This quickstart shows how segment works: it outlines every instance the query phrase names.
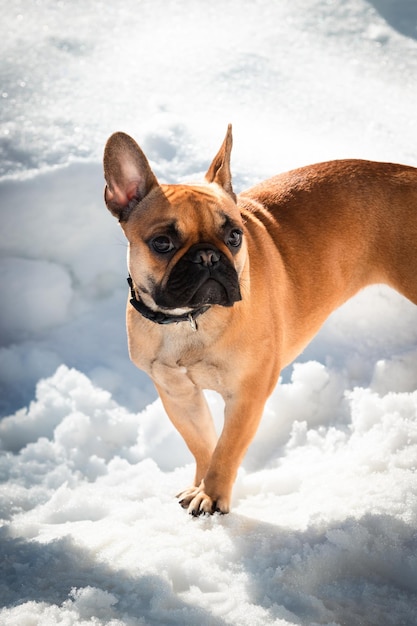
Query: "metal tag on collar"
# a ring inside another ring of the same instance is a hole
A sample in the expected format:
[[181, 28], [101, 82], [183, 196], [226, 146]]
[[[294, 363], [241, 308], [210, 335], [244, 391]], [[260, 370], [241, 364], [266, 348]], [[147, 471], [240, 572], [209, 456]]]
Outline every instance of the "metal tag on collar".
[[193, 331], [197, 331], [198, 329], [196, 321], [193, 317], [191, 313], [189, 313], [188, 316], [188, 320]]

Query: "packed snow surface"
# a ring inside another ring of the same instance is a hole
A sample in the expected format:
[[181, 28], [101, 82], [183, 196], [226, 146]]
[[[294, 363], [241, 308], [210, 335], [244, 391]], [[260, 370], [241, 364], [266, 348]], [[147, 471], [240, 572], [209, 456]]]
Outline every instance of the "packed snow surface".
[[[106, 138], [117, 129], [130, 133], [142, 145], [161, 183], [201, 179], [232, 121], [234, 133], [232, 164], [236, 192], [276, 173], [321, 160], [352, 157], [417, 164], [417, 4], [411, 0], [249, 0], [120, 1], [0, 0], [2, 19], [0, 25], [0, 196], [2, 227], [0, 231], [0, 624], [7, 626], [143, 626], [147, 625], [332, 626], [416, 626], [417, 618], [417, 308], [387, 287], [375, 286], [364, 291], [333, 314], [309, 347], [283, 374], [266, 407], [261, 427], [237, 477], [230, 516], [190, 518], [173, 497], [193, 476], [192, 457], [167, 418], [149, 380], [128, 361], [124, 324], [126, 244], [118, 225], [104, 206], [101, 155]], [[222, 400], [212, 392], [207, 395], [219, 429], [222, 423]]]

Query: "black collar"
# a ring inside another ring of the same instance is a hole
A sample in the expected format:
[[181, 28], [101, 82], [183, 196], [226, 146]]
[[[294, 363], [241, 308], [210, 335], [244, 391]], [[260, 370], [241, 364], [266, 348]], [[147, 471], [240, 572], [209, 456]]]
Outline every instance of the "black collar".
[[210, 307], [210, 305], [205, 305], [188, 313], [180, 315], [171, 315], [158, 311], [154, 311], [148, 307], [141, 301], [137, 299], [132, 280], [130, 276], [127, 279], [130, 289], [131, 295], [130, 303], [142, 316], [151, 321], [158, 324], [166, 324], [177, 323], [187, 321], [189, 322], [193, 330], [197, 330], [196, 318], [207, 311]]

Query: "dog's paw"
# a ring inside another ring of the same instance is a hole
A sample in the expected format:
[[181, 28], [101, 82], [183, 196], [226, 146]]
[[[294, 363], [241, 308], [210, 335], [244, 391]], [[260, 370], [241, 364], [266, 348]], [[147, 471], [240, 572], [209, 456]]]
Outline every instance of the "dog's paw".
[[206, 514], [210, 515], [216, 512], [223, 514], [229, 513], [229, 507], [228, 502], [221, 498], [214, 500], [204, 492], [204, 480], [202, 483], [197, 487], [192, 487], [184, 491], [177, 495], [180, 505], [187, 510], [190, 515], [195, 516]]

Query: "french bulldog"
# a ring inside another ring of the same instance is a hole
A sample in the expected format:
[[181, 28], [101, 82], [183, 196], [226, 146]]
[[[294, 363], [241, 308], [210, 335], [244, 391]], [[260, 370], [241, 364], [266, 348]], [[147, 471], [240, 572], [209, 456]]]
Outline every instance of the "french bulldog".
[[[127, 306], [128, 349], [132, 362], [152, 378], [166, 411], [196, 460], [194, 483], [179, 494], [180, 504], [193, 515], [229, 512], [233, 484], [241, 462], [259, 424], [267, 398], [276, 385], [280, 371], [302, 351], [332, 311], [370, 283], [386, 283], [417, 304], [417, 169], [403, 165], [359, 160], [338, 160], [312, 165], [275, 176], [237, 195], [233, 191], [230, 164], [232, 133], [230, 124], [223, 143], [201, 184], [159, 184], [143, 152], [131, 137], [118, 131], [109, 138], [104, 151], [105, 201], [109, 210], [118, 219], [128, 241], [129, 300]], [[217, 436], [203, 390], [215, 390], [225, 399], [224, 424], [221, 435]]]

